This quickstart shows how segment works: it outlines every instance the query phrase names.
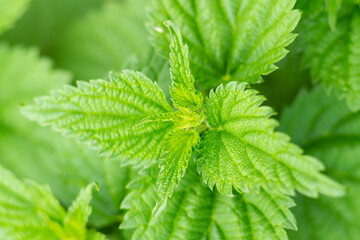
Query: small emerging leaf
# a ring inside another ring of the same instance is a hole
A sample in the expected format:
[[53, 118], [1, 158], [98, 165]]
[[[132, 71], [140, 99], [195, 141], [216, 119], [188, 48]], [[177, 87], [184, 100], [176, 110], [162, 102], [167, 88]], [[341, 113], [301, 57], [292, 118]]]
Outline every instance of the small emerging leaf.
[[189, 108], [193, 110], [197, 110], [202, 106], [202, 102], [203, 98], [200, 92], [194, 88], [194, 83], [195, 81], [190, 69], [188, 53], [189, 53], [188, 46], [183, 44], [182, 37], [179, 29], [170, 21], [166, 21], [165, 26], [169, 29], [171, 37], [170, 54], [170, 72], [172, 83], [170, 88], [170, 92], [175, 108]]
[[192, 148], [198, 144], [199, 140], [199, 135], [195, 130], [191, 129], [180, 129], [174, 131], [168, 138], [160, 160], [160, 169], [159, 176], [157, 181], [158, 189], [158, 193], [159, 199], [153, 211], [153, 215], [158, 216], [164, 209], [166, 207], [167, 199], [171, 197], [176, 185], [180, 182], [181, 179], [184, 175], [188, 165], [192, 152]]
[[86, 235], [86, 226], [90, 215], [93, 209], [89, 206], [92, 196], [92, 190], [95, 184], [89, 184], [86, 188], [81, 190], [77, 198], [72, 204], [68, 210], [68, 212], [64, 220], [65, 227], [67, 231], [72, 233], [73, 236], [77, 236], [77, 239], [85, 239]]

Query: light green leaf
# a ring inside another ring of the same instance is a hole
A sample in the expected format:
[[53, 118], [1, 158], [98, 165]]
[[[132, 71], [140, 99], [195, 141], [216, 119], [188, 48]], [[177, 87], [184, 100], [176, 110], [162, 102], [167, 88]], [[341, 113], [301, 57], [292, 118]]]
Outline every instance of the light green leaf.
[[272, 109], [268, 107], [260, 106], [265, 98], [258, 95], [256, 90], [246, 90], [246, 83], [232, 82], [224, 86], [220, 85], [215, 91], [211, 91], [205, 105], [207, 120], [211, 129], [202, 136], [198, 164], [199, 171], [211, 189], [215, 184], [220, 193], [231, 195], [233, 186], [238, 192], [252, 192], [260, 186], [266, 186], [293, 196], [295, 188], [301, 193], [311, 197], [317, 197], [319, 192], [331, 196], [342, 196], [344, 191], [340, 185], [320, 173], [325, 167], [315, 158], [304, 155], [300, 148], [289, 142], [289, 137], [282, 133], [274, 131], [278, 121], [270, 118], [274, 113]]
[[[65, 82], [70, 82], [71, 76], [68, 72], [52, 69], [52, 63], [48, 58], [40, 57], [37, 50], [20, 47], [12, 47], [2, 44], [0, 48], [0, 101], [0, 164], [10, 170], [21, 179], [30, 179], [43, 184], [49, 184], [56, 198], [60, 201], [62, 205], [68, 207], [81, 189], [92, 182], [99, 182], [100, 191], [94, 193], [94, 198], [91, 203], [93, 213], [89, 221], [92, 226], [101, 227], [118, 221], [119, 207], [125, 192], [126, 178], [128, 170], [120, 167], [118, 162], [110, 161], [97, 157], [96, 152], [88, 150], [85, 146], [78, 145], [71, 139], [67, 139], [46, 129], [40, 127], [21, 116], [19, 108], [20, 103], [30, 100], [37, 95], [45, 94], [52, 89], [62, 87]], [[108, 178], [115, 180], [113, 184]]]
[[80, 141], [89, 143], [106, 155], [118, 159], [124, 164], [133, 164], [148, 165], [155, 162], [161, 151], [164, 139], [172, 127], [173, 123], [165, 123], [151, 122], [144, 124], [136, 124], [143, 119], [154, 114], [171, 112], [172, 109], [165, 99], [163, 92], [156, 84], [139, 72], [125, 71], [119, 74], [114, 73], [110, 75], [111, 81], [98, 80], [87, 82], [78, 82], [78, 88], [67, 86], [64, 90], [54, 91], [51, 96], [37, 99], [35, 105], [27, 107], [24, 110], [28, 117], [44, 125], [50, 125], [56, 130], [64, 132], [68, 135], [77, 137]]
[[312, 239], [325, 240], [336, 240], [341, 239], [356, 240], [360, 238], [360, 207], [359, 203], [360, 191], [360, 112], [351, 112], [347, 107], [345, 101], [338, 101], [334, 95], [328, 96], [321, 87], [318, 86], [310, 92], [304, 91], [300, 93], [291, 107], [285, 110], [281, 120], [281, 130], [287, 132], [293, 137], [294, 141], [303, 147], [306, 153], [317, 157], [322, 160], [326, 167], [328, 174], [341, 183], [346, 186], [347, 194], [342, 198], [335, 199], [322, 196], [318, 199], [310, 199], [303, 197], [298, 197], [296, 200], [298, 207], [295, 208], [296, 218], [298, 220], [299, 231], [295, 233], [291, 233], [291, 239], [298, 240]]
[[0, 34], [6, 30], [13, 26], [14, 22], [22, 15], [27, 8], [28, 3], [29, 4], [30, 0], [0, 0]]
[[17, 179], [12, 173], [0, 166], [0, 226], [1, 230], [6, 232], [7, 236], [17, 240], [18, 239], [56, 239], [56, 235], [52, 230], [49, 224], [52, 220], [54, 225], [65, 217], [65, 212], [62, 208], [57, 200], [53, 197], [49, 188], [38, 185], [32, 182], [28, 182], [24, 183]]
[[287, 237], [284, 228], [295, 229], [295, 220], [288, 208], [294, 205], [292, 199], [280, 194], [274, 195], [267, 191], [261, 189], [258, 194], [253, 192], [248, 194], [236, 195], [233, 199], [215, 192], [210, 191], [201, 181], [193, 166], [187, 172], [184, 178], [176, 189], [172, 198], [168, 200], [168, 205], [162, 214], [156, 218], [152, 217], [151, 211], [156, 201], [156, 187], [155, 183], [156, 179], [148, 175], [138, 179], [130, 184], [131, 191], [122, 204], [122, 208], [129, 209], [121, 226], [122, 229], [132, 228], [136, 228], [132, 240], [149, 239], [165, 240], [184, 239], [190, 240], [209, 239], [236, 240], [241, 239], [247, 240], [260, 239], [285, 240]]
[[253, 83], [262, 82], [260, 75], [267, 75], [276, 69], [275, 63], [284, 57], [288, 51], [283, 49], [292, 42], [296, 35], [291, 33], [300, 19], [299, 11], [293, 9], [296, 0], [282, 0], [276, 1], [266, 0], [156, 0], [154, 9], [150, 12], [152, 22], [148, 26], [153, 36], [153, 44], [163, 56], [167, 56], [169, 43], [169, 36], [163, 27], [163, 22], [170, 19], [180, 28], [184, 41], [189, 47], [190, 67], [198, 84], [205, 87], [215, 87], [223, 81], [245, 81]]
[[202, 102], [203, 98], [200, 92], [194, 88], [194, 83], [195, 81], [190, 69], [189, 62], [188, 51], [188, 46], [183, 44], [182, 38], [181, 34], [179, 30], [171, 21], [167, 21], [165, 25], [169, 30], [171, 35], [170, 56], [170, 72], [172, 83], [170, 87], [170, 92], [175, 108], [188, 108], [193, 110], [197, 110], [202, 107]]
[[125, 192], [125, 186], [129, 180], [127, 178], [129, 169], [121, 168], [119, 162], [101, 158], [98, 157], [96, 151], [92, 151], [70, 139], [67, 139], [57, 133], [53, 133], [48, 129], [42, 129], [34, 124], [28, 127], [34, 127], [32, 131], [23, 133], [13, 132], [0, 133], [0, 164], [13, 171], [20, 179], [31, 179], [42, 184], [48, 184], [51, 188], [56, 198], [65, 206], [69, 206], [81, 188], [94, 181], [98, 182], [100, 187], [100, 192], [94, 192], [94, 198], [91, 202], [93, 213], [89, 221], [94, 226], [101, 227], [118, 222], [119, 210], [120, 202], [124, 196]]
[[201, 113], [200, 114], [191, 110], [186, 108], [183, 108], [175, 112], [161, 114], [157, 114], [144, 118], [139, 124], [139, 125], [148, 123], [153, 122], [172, 122], [174, 123], [176, 128], [179, 129], [192, 128], [197, 127], [202, 124], [204, 123], [205, 117], [203, 112]]
[[196, 146], [200, 140], [199, 135], [195, 130], [191, 129], [180, 129], [176, 130], [169, 135], [162, 153], [159, 166], [160, 167], [159, 176], [157, 181], [158, 189], [158, 193], [159, 199], [153, 211], [153, 215], [157, 216], [165, 209], [168, 198], [171, 197], [175, 188], [179, 183], [181, 179], [185, 174], [192, 152], [192, 148]]
[[338, 19], [335, 31], [330, 30], [326, 21], [327, 13], [323, 12], [316, 17], [308, 19], [302, 23], [301, 39], [304, 53], [303, 61], [307, 67], [310, 67], [312, 78], [314, 82], [321, 81], [327, 91], [333, 90], [339, 99], [345, 98], [349, 108], [356, 112], [360, 107], [360, 53], [360, 27], [360, 8], [352, 4], [348, 4], [342, 7], [338, 15]]
[[92, 196], [92, 190], [95, 184], [89, 184], [86, 188], [81, 190], [78, 196], [69, 208], [64, 220], [65, 229], [78, 239], [86, 239], [86, 226], [90, 215], [92, 211], [90, 204], [89, 206]]
[[[67, 229], [66, 213], [58, 201], [53, 196], [49, 187], [39, 185], [33, 182], [23, 182], [17, 179], [11, 172], [0, 166], [0, 231], [6, 234], [7, 239], [16, 240], [45, 240], [72, 239], [85, 240], [86, 230], [86, 222], [76, 218], [72, 219], [72, 225], [77, 227], [84, 235], [80, 237]], [[69, 211], [71, 216], [72, 210]]]

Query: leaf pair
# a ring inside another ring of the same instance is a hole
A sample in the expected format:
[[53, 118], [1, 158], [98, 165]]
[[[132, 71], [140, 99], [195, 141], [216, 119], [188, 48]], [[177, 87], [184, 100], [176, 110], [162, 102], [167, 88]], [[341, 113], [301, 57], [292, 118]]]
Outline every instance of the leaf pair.
[[53, 92], [52, 96], [36, 99], [37, 104], [24, 109], [29, 117], [46, 125], [51, 125], [56, 129], [77, 137], [82, 141], [88, 142], [109, 156], [118, 158], [125, 164], [134, 164], [138, 166], [150, 166], [160, 159], [160, 170], [157, 183], [159, 199], [153, 214], [158, 215], [165, 207], [167, 200], [172, 194], [176, 185], [184, 175], [194, 148], [200, 142], [197, 154], [198, 169], [211, 189], [215, 184], [220, 194], [233, 195], [232, 191], [233, 187], [240, 193], [256, 192], [260, 189], [267, 189], [272, 192], [293, 195], [295, 189], [304, 194], [313, 197], [317, 196], [319, 192], [333, 196], [343, 195], [342, 187], [320, 173], [324, 167], [317, 159], [303, 155], [302, 150], [289, 142], [289, 137], [284, 134], [275, 132], [277, 122], [270, 118], [274, 113], [271, 108], [259, 106], [264, 102], [263, 96], [258, 96], [256, 91], [246, 89], [247, 83], [231, 82], [212, 91], [204, 104], [204, 113], [202, 107], [202, 97], [194, 86], [194, 78], [190, 72], [187, 46], [183, 44], [180, 33], [172, 23], [167, 22], [172, 38], [170, 59], [172, 84], [170, 90], [174, 104], [179, 110], [174, 112], [166, 101], [163, 93], [157, 85], [140, 73], [129, 71], [110, 75], [110, 82], [101, 80], [93, 81], [89, 83], [79, 82], [78, 88], [68, 87], [63, 90]]
[[0, 166], [0, 219], [1, 231], [9, 238], [19, 240], [28, 240], [32, 239], [45, 240], [67, 239], [88, 240], [104, 240], [105, 236], [92, 230], [88, 231], [86, 228], [88, 218], [92, 210], [89, 205], [91, 198], [91, 191], [95, 184], [89, 184], [86, 188], [82, 189], [76, 200], [72, 204], [67, 213], [60, 204], [53, 196], [49, 187], [39, 185], [31, 181], [23, 182], [17, 179], [12, 173]]

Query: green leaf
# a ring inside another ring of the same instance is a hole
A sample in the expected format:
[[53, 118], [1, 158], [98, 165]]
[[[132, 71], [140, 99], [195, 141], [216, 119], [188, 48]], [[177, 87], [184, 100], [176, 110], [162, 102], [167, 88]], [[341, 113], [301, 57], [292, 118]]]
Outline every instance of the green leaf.
[[281, 119], [281, 130], [285, 131], [293, 137], [294, 141], [303, 147], [307, 153], [315, 156], [322, 160], [326, 167], [328, 176], [329, 175], [344, 185], [348, 191], [345, 197], [335, 199], [322, 196], [318, 199], [310, 199], [303, 197], [298, 197], [296, 200], [298, 207], [295, 208], [296, 218], [298, 221], [299, 231], [291, 234], [291, 239], [298, 240], [312, 239], [325, 240], [333, 240], [342, 239], [357, 240], [360, 236], [360, 207], [359, 203], [360, 193], [360, 112], [351, 112], [344, 101], [340, 101], [333, 95], [328, 96], [320, 86], [310, 91], [302, 91], [298, 96], [290, 108], [286, 109]]
[[[66, 139], [58, 134], [53, 133], [48, 129], [41, 128], [35, 124], [30, 122], [20, 114], [19, 106], [22, 102], [30, 100], [37, 95], [44, 94], [54, 88], [60, 88], [66, 82], [70, 82], [71, 76], [68, 72], [52, 69], [52, 63], [48, 58], [40, 57], [38, 51], [33, 48], [29, 49], [21, 47], [11, 47], [1, 43], [0, 48], [0, 98], [0, 164], [8, 169], [21, 179], [30, 179], [43, 184], [49, 184], [55, 196], [63, 206], [69, 206], [78, 193], [80, 189], [93, 182], [98, 182], [101, 191], [94, 193], [94, 198], [91, 203], [93, 213], [89, 221], [92, 226], [101, 227], [118, 221], [120, 203], [125, 193], [125, 186], [127, 182], [128, 169], [119, 167], [119, 163], [98, 158], [96, 152], [88, 150], [85, 146], [78, 145], [71, 139]], [[110, 177], [114, 182], [108, 180]]]
[[156, 84], [139, 72], [125, 71], [119, 74], [115, 73], [110, 75], [111, 81], [98, 80], [87, 82], [78, 82], [78, 88], [67, 86], [64, 90], [54, 91], [51, 96], [37, 99], [35, 105], [27, 107], [23, 110], [29, 118], [45, 125], [51, 125], [54, 129], [75, 137], [83, 142], [89, 143], [107, 156], [118, 159], [124, 164], [130, 164], [148, 165], [154, 163], [160, 154], [165, 137], [172, 128], [172, 123], [165, 123], [151, 122], [144, 124], [136, 124], [143, 119], [154, 114], [171, 112], [172, 109], [165, 99], [163, 92]]
[[194, 83], [195, 81], [190, 69], [189, 62], [188, 52], [189, 52], [187, 45], [183, 45], [182, 37], [180, 31], [171, 21], [167, 21], [165, 25], [169, 30], [171, 35], [170, 56], [170, 72], [172, 83], [170, 87], [170, 92], [175, 108], [188, 108], [193, 110], [197, 110], [202, 107], [202, 102], [203, 98], [200, 92], [194, 88]]
[[28, 3], [29, 4], [30, 0], [0, 0], [0, 34], [6, 30], [12, 27], [15, 21], [24, 13], [27, 8]]
[[153, 45], [164, 56], [168, 55], [169, 35], [163, 30], [163, 22], [170, 19], [180, 28], [185, 42], [189, 45], [190, 67], [196, 80], [202, 87], [215, 87], [223, 81], [229, 81], [233, 80], [257, 83], [262, 81], [260, 76], [269, 74], [276, 69], [275, 63], [284, 57], [288, 51], [283, 49], [292, 42], [296, 35], [291, 33], [300, 19], [300, 13], [296, 10], [292, 10], [296, 0], [281, 0], [277, 1], [265, 0], [193, 0], [189, 1], [181, 0], [156, 0], [154, 8], [150, 13], [152, 22], [148, 25], [153, 37]]
[[[53, 196], [49, 187], [39, 185], [33, 182], [23, 182], [19, 180], [9, 171], [0, 166], [0, 231], [6, 234], [8, 239], [21, 240], [32, 239], [46, 240], [69, 239], [86, 239], [86, 223], [82, 221], [86, 219], [72, 218], [71, 224], [84, 233], [82, 236], [74, 235], [74, 232], [68, 231], [67, 226], [68, 222], [66, 213], [60, 204]], [[75, 207], [68, 212], [71, 216]], [[89, 208], [86, 205], [81, 207]]]
[[94, 192], [94, 198], [91, 202], [93, 213], [89, 221], [94, 226], [101, 227], [118, 222], [119, 210], [120, 203], [125, 193], [125, 186], [129, 180], [127, 179], [129, 170], [126, 168], [121, 168], [119, 163], [108, 159], [99, 158], [96, 152], [90, 150], [85, 146], [80, 145], [71, 139], [67, 139], [60, 135], [51, 132], [47, 129], [42, 129], [35, 125], [31, 125], [34, 129], [29, 132], [19, 133], [15, 132], [7, 133], [2, 132], [0, 136], [0, 164], [11, 170], [21, 179], [31, 179], [42, 184], [48, 184], [51, 188], [56, 198], [65, 206], [69, 206], [81, 188], [94, 181], [98, 182], [100, 188], [100, 192]]
[[6, 232], [7, 236], [16, 239], [56, 239], [56, 236], [49, 225], [50, 221], [55, 221], [52, 223], [60, 222], [65, 216], [65, 212], [55, 198], [53, 197], [49, 188], [41, 186], [31, 182], [24, 183], [18, 180], [12, 173], [0, 166], [0, 229]]
[[158, 193], [159, 199], [153, 211], [153, 215], [157, 216], [165, 209], [168, 198], [172, 196], [175, 186], [179, 183], [181, 179], [185, 174], [192, 152], [192, 148], [196, 146], [200, 140], [199, 135], [195, 130], [191, 129], [180, 129], [176, 130], [170, 134], [167, 140], [161, 156], [159, 165], [160, 169], [159, 176], [157, 181], [158, 189]]
[[[68, 28], [61, 36], [61, 41], [58, 41], [51, 54], [60, 67], [67, 69], [74, 73], [76, 79], [85, 79], [102, 78], [106, 77], [109, 70], [118, 71], [122, 70], [126, 59], [130, 56], [137, 55], [141, 60], [150, 47], [144, 22], [146, 21], [146, 14], [145, 9], [149, 1], [141, 0], [127, 0], [125, 1], [106, 1], [102, 7], [98, 7], [98, 11], [93, 11], [88, 14], [75, 23], [65, 26]], [[84, 2], [84, 0], [76, 0], [79, 2]], [[85, 5], [89, 4], [86, 1]]]
[[65, 229], [69, 232], [71, 232], [73, 236], [76, 236], [76, 239], [86, 239], [86, 226], [90, 215], [92, 211], [90, 204], [89, 206], [92, 196], [92, 190], [95, 184], [89, 184], [86, 188], [81, 190], [78, 196], [69, 208], [64, 220]]
[[342, 7], [338, 15], [337, 25], [335, 30], [331, 31], [328, 26], [326, 12], [323, 12], [316, 17], [303, 22], [301, 38], [304, 52], [303, 61], [310, 69], [312, 78], [314, 82], [321, 81], [328, 93], [332, 88], [339, 99], [345, 98], [349, 107], [354, 111], [360, 109], [360, 72], [359, 68], [360, 62], [360, 27], [360, 8], [352, 4], [348, 4]]
[[274, 131], [278, 121], [270, 118], [274, 113], [272, 109], [268, 107], [260, 106], [264, 100], [264, 97], [257, 95], [257, 91], [250, 89], [246, 90], [246, 83], [232, 82], [224, 86], [220, 85], [215, 91], [211, 91], [205, 105], [207, 120], [211, 129], [203, 135], [201, 140], [198, 167], [199, 171], [211, 189], [215, 185], [220, 193], [231, 195], [233, 186], [238, 192], [253, 192], [248, 189], [256, 189], [260, 186], [269, 187], [287, 194], [294, 195], [294, 188], [301, 193], [311, 197], [317, 197], [319, 192], [331, 196], [342, 196], [344, 191], [342, 187], [319, 172], [325, 168], [316, 158], [304, 155], [300, 148], [289, 142], [289, 137], [282, 133]]
[[145, 176], [133, 181], [129, 186], [131, 191], [122, 204], [122, 208], [129, 209], [121, 226], [122, 229], [132, 228], [136, 228], [135, 232], [132, 239], [136, 240], [143, 239], [171, 240], [178, 239], [196, 240], [201, 239], [212, 239], [233, 240], [242, 239], [246, 240], [261, 239], [270, 239], [274, 240], [287, 239], [284, 228], [295, 229], [295, 219], [288, 209], [294, 205], [292, 200], [284, 195], [271, 193], [262, 189], [257, 193], [253, 192], [248, 194], [236, 195], [233, 199], [215, 192], [210, 191], [201, 181], [193, 166], [187, 172], [184, 178], [176, 189], [172, 198], [168, 200], [168, 205], [162, 214], [156, 218], [152, 217], [151, 211], [156, 201], [156, 187], [155, 183], [156, 179], [150, 175]]

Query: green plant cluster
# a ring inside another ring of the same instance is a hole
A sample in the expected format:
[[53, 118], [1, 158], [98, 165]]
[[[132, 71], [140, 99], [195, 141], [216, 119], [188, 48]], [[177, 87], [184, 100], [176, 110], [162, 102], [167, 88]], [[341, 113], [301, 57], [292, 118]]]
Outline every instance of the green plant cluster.
[[360, 82], [360, 2], [356, 0], [73, 0], [0, 0], [0, 239], [7, 240], [212, 240], [265, 240], [310, 239], [319, 240], [360, 239]]

